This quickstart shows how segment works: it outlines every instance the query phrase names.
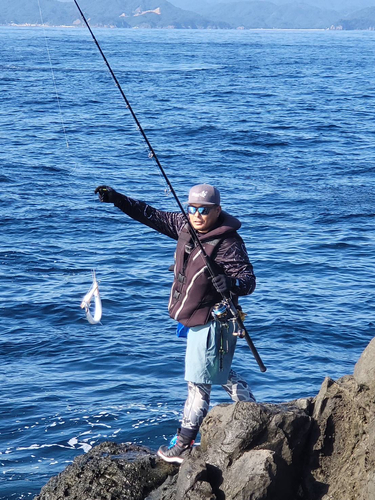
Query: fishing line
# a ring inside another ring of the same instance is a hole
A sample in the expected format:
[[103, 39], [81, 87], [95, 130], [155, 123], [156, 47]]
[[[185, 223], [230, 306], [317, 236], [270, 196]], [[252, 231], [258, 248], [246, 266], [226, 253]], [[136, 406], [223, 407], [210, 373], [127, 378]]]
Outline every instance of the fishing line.
[[149, 149], [148, 157], [154, 159], [169, 189], [176, 201], [180, 210], [185, 218], [193, 239], [200, 249], [204, 257], [207, 261], [207, 266], [211, 276], [214, 278], [215, 274], [212, 268], [208, 262], [208, 257], [190, 221], [174, 189], [161, 164], [157, 156], [155, 151], [150, 142], [135, 113], [120, 84], [93, 32], [86, 18], [77, 1], [78, 0], [73, 0], [95, 43], [106, 65], [130, 112], [139, 130]]
[[146, 143], [149, 150], [148, 157], [154, 159], [170, 191], [173, 195], [180, 209], [187, 221], [191, 230], [194, 231], [194, 230], [181, 203], [176, 194], [172, 185], [169, 180], [150, 142], [137, 117], [120, 84], [109, 63], [90, 26], [77, 1], [78, 0], [73, 0], [80, 14], [92, 37], [106, 65], [130, 112], [136, 124], [138, 129]]
[[[186, 221], [192, 238], [195, 244], [199, 247], [207, 269], [212, 279], [217, 276], [212, 266], [209, 258], [200, 240], [175, 191], [143, 129], [124, 92], [106, 57], [101, 48], [90, 26], [77, 1], [73, 0], [96, 45], [106, 65], [130, 112], [149, 149], [149, 157], [154, 159], [157, 165], [178, 205], [178, 206]], [[235, 306], [228, 291], [228, 294], [221, 293], [223, 300], [222, 302], [236, 320], [253, 355], [256, 360], [261, 371], [265, 373], [266, 369], [245, 327], [240, 313]]]
[[[99, 286], [96, 277], [96, 272], [95, 268], [91, 270], [93, 283], [89, 291], [82, 300], [81, 306], [85, 311], [87, 320], [92, 324], [101, 324], [100, 321], [102, 314], [102, 307], [99, 290]], [[40, 1], [38, 0], [39, 11], [45, 42], [46, 49], [50, 66], [56, 99], [58, 106], [60, 119], [66, 145], [66, 147], [69, 151], [69, 143], [62, 111], [59, 94], [57, 89], [57, 85], [47, 36], [45, 29], [44, 21]], [[94, 216], [93, 233], [96, 234], [97, 220], [97, 211], [94, 209]], [[90, 306], [90, 301], [94, 298], [95, 302], [95, 309], [94, 316], [91, 315]], [[76, 173], [78, 164], [73, 160], [74, 165], [74, 169], [69, 172], [69, 175]], [[96, 258], [98, 251], [96, 245], [95, 248], [95, 252]], [[93, 240], [97, 241], [96, 236]]]
[[46, 49], [48, 56], [52, 77], [53, 82], [54, 86], [56, 99], [58, 104], [60, 118], [66, 144], [67, 149], [69, 149], [69, 144], [66, 132], [65, 123], [64, 123], [62, 111], [58, 92], [57, 87], [55, 76], [52, 63], [49, 47], [48, 40], [45, 29], [40, 0], [38, 0], [39, 12], [45, 40]]

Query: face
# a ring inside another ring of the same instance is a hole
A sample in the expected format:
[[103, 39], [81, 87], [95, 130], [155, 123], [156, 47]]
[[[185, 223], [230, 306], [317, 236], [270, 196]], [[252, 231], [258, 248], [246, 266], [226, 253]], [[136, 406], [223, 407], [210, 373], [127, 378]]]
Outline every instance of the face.
[[[208, 215], [202, 215], [197, 211], [193, 214], [189, 213], [189, 218], [192, 225], [194, 229], [201, 233], [207, 233], [210, 229], [214, 227], [218, 219], [221, 212], [221, 206], [211, 206]], [[204, 205], [198, 204], [190, 204], [189, 206], [200, 208], [198, 207], [204, 207]]]

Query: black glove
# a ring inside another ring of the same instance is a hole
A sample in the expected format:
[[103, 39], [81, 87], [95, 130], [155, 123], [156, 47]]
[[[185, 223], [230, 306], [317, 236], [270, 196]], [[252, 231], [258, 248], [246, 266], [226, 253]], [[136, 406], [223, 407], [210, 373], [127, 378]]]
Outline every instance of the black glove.
[[114, 202], [115, 194], [117, 194], [115, 190], [112, 188], [108, 186], [98, 186], [95, 190], [95, 194], [99, 194], [99, 199], [101, 202], [112, 203]]
[[235, 283], [235, 279], [227, 276], [223, 274], [220, 274], [212, 278], [212, 282], [214, 286], [219, 293], [224, 294], [230, 291], [234, 285]]

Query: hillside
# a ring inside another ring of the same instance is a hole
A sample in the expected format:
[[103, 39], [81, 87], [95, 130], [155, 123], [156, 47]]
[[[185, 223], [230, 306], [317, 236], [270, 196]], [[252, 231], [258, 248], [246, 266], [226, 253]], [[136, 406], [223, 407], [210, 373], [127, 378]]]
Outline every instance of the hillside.
[[[332, 9], [317, 5], [324, 5], [325, 0], [308, 0], [315, 5], [307, 4], [304, 0], [280, 4], [285, 0], [226, 0], [222, 2], [211, 0], [80, 0], [80, 5], [93, 26], [133, 28], [222, 29], [327, 29], [332, 28], [349, 30], [356, 29], [375, 29], [375, 6], [353, 11], [352, 0], [343, 0], [342, 8]], [[42, 24], [37, 0], [0, 0], [0, 24], [9, 25]], [[72, 0], [39, 0], [44, 23], [53, 26], [81, 26], [82, 22], [76, 7]], [[188, 6], [192, 10], [186, 10], [174, 5], [172, 2]], [[366, 5], [373, 0], [358, 0], [360, 5]], [[338, 6], [338, 2], [334, 0], [331, 5]]]
[[[41, 22], [40, 14], [37, 0], [33, 1], [23, 0], [0, 0], [0, 24], [40, 24]], [[46, 23], [63, 25], [66, 24], [72, 24], [72, 20], [78, 19], [77, 13], [73, 8], [74, 4], [65, 4], [55, 0], [40, 0], [40, 3], [43, 17]]]
[[[225, 21], [213, 22], [196, 13], [180, 9], [166, 0], [80, 0], [79, 4], [93, 26], [108, 26], [130, 28], [194, 28], [231, 28]], [[23, 0], [0, 0], [0, 24], [41, 24], [41, 19], [37, 1]], [[73, 2], [61, 2], [57, 0], [40, 0], [42, 14], [44, 23], [50, 25], [81, 25], [81, 20], [77, 9]]]
[[[299, 0], [299, 4], [307, 4], [312, 7], [316, 7], [325, 10], [325, 9], [338, 11], [342, 17], [346, 16], [354, 12], [368, 7], [375, 6], [375, 0]], [[221, 3], [231, 4], [238, 2], [240, 0], [171, 0], [174, 5], [182, 9], [191, 10], [201, 14], [209, 7], [214, 7]], [[297, 0], [270, 0], [274, 4], [279, 6], [291, 3], [297, 3]]]
[[327, 29], [339, 19], [340, 15], [337, 11], [313, 7], [307, 4], [299, 3], [290, 3], [282, 5], [276, 5], [272, 2], [262, 1], [246, 1], [244, 0], [231, 3], [219, 3], [214, 6], [206, 7], [201, 10], [204, 16], [209, 18], [216, 22], [225, 19], [234, 28], [242, 27], [246, 29], [252, 29], [256, 28], [269, 29]]
[[134, 27], [163, 28], [167, 27], [180, 28], [227, 28], [230, 26], [224, 21], [220, 20], [216, 23], [213, 23], [209, 20], [196, 13], [181, 9], [166, 0], [107, 0], [105, 1], [81, 0], [80, 4], [83, 9], [86, 9], [91, 21], [95, 25], [111, 25], [119, 27]]
[[364, 9], [360, 10], [343, 19], [338, 22], [338, 26], [342, 26], [342, 29], [349, 30], [375, 30], [375, 7], [371, 7]]

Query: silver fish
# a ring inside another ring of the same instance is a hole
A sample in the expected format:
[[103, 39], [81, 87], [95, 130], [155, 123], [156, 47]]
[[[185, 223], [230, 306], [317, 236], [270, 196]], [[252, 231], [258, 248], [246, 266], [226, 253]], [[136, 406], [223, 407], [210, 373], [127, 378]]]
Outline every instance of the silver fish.
[[[98, 283], [96, 279], [96, 275], [95, 270], [92, 271], [93, 277], [93, 282], [91, 288], [83, 298], [80, 307], [85, 310], [87, 320], [91, 324], [99, 324], [102, 316], [102, 305], [99, 291], [99, 287]], [[90, 304], [93, 297], [94, 297], [95, 310], [94, 311], [94, 315], [93, 317], [90, 311]]]

